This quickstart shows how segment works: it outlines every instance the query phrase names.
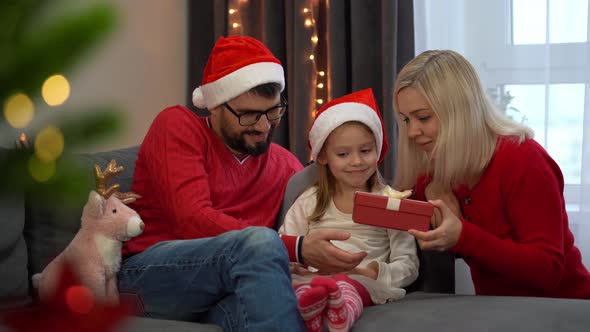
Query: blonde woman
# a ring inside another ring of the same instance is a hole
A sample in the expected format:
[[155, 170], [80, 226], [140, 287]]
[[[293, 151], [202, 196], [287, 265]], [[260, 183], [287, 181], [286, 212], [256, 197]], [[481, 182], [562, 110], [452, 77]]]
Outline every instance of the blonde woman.
[[411, 230], [423, 250], [452, 251], [464, 258], [470, 267], [476, 293], [480, 295], [497, 295], [583, 298], [590, 299], [590, 275], [581, 260], [581, 256], [569, 227], [563, 194], [564, 183], [562, 173], [558, 166], [542, 147], [532, 139], [533, 133], [529, 128], [513, 121], [494, 108], [483, 91], [478, 76], [470, 63], [458, 53], [446, 50], [435, 50], [422, 53], [405, 66], [398, 75], [394, 93], [394, 101], [400, 129], [395, 187], [399, 189], [415, 188], [415, 199], [431, 200], [439, 212], [433, 222], [433, 230], [426, 232]]

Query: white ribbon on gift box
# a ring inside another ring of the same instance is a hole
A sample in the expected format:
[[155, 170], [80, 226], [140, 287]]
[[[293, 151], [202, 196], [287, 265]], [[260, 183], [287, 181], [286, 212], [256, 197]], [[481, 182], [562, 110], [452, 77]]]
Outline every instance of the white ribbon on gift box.
[[388, 198], [386, 209], [395, 211], [399, 211], [400, 207], [401, 201], [400, 199], [390, 198]]

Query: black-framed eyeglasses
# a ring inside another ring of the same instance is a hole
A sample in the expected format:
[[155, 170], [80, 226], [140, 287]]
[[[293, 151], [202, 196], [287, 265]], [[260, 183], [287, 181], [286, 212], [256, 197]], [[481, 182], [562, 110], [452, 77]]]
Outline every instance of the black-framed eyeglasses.
[[264, 114], [266, 116], [268, 121], [272, 121], [280, 119], [285, 113], [288, 105], [286, 101], [282, 99], [279, 104], [268, 109], [264, 111], [244, 111], [240, 113], [236, 112], [228, 103], [221, 104], [234, 115], [238, 118], [239, 124], [243, 126], [250, 126], [256, 124]]

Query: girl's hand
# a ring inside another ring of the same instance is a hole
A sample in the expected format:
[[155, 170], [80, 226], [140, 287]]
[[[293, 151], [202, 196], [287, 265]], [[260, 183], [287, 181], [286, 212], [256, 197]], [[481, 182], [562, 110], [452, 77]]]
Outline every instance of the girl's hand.
[[[434, 200], [441, 200], [448, 206], [455, 216], [459, 217], [462, 215], [460, 205], [456, 197], [453, 192], [449, 189], [445, 189], [436, 182], [430, 182], [425, 189], [425, 196], [429, 201]], [[440, 210], [435, 209], [433, 215], [431, 219], [431, 225], [433, 229], [435, 229], [440, 226], [443, 220], [443, 217]]]
[[366, 267], [357, 267], [352, 270], [352, 271], [348, 272], [348, 274], [357, 274], [362, 275], [371, 279], [376, 280], [379, 274], [379, 264], [374, 261], [369, 263]]
[[415, 236], [421, 249], [426, 250], [446, 251], [455, 246], [459, 239], [462, 228], [462, 223], [449, 207], [442, 200], [428, 201], [434, 205], [436, 209], [440, 211], [442, 218], [441, 224], [436, 229], [425, 232], [412, 229], [407, 232]]

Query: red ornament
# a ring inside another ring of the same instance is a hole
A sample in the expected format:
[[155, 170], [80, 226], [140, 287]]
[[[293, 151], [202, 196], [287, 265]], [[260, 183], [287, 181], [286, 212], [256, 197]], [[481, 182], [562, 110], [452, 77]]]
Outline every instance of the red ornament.
[[72, 269], [68, 264], [65, 264], [55, 294], [45, 301], [23, 309], [5, 314], [0, 319], [2, 323], [16, 332], [43, 331], [49, 332], [53, 331], [72, 332], [76, 331], [99, 332], [113, 331], [118, 328], [125, 318], [132, 313], [131, 309], [122, 305], [105, 304], [97, 302], [89, 289], [79, 283]]

